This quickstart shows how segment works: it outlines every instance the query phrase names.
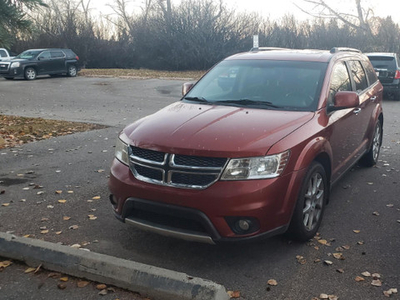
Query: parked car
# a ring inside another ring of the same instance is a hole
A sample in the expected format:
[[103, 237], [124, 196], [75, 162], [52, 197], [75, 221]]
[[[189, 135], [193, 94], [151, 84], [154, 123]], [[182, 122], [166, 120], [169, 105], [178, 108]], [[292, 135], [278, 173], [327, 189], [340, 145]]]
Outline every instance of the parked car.
[[15, 57], [13, 56], [12, 55], [12, 54], [8, 52], [8, 50], [4, 48], [0, 48], [0, 61], [9, 60], [13, 58]]
[[31, 49], [23, 52], [14, 58], [8, 61], [0, 61], [0, 75], [7, 79], [12, 79], [16, 77], [23, 77], [28, 80], [34, 80], [39, 75], [60, 75], [65, 74], [71, 77], [75, 77], [80, 69], [79, 58], [71, 49]]
[[399, 101], [400, 101], [400, 67], [398, 55], [395, 53], [366, 53], [371, 62], [376, 72], [376, 73], [384, 88], [384, 92], [388, 95]]
[[382, 141], [383, 125], [382, 97], [383, 89], [368, 58], [356, 49], [334, 48], [330, 51], [314, 50], [287, 50], [253, 51], [230, 56], [215, 66], [195, 84], [189, 83], [183, 85], [184, 98], [126, 127], [119, 135], [109, 181], [110, 199], [115, 215], [119, 220], [145, 230], [183, 239], [209, 243], [250, 240], [286, 232], [295, 240], [306, 241], [314, 237], [320, 225], [332, 186], [348, 170], [359, 161], [369, 168], [377, 163]]

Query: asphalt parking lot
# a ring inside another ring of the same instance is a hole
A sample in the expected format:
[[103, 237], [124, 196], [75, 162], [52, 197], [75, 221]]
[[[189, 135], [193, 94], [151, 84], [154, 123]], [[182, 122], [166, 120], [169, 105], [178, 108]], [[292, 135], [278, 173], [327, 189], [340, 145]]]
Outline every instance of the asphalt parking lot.
[[[140, 80], [109, 78], [40, 78], [34, 81], [0, 79], [0, 114], [5, 114], [97, 123], [109, 126], [105, 129], [74, 134], [33, 143], [10, 149], [0, 149], [0, 190], [5, 191], [0, 196], [0, 232], [10, 232], [18, 236], [28, 236], [47, 241], [69, 245], [77, 244], [92, 251], [189, 274], [223, 284], [229, 291], [240, 291], [240, 299], [311, 299], [322, 294], [335, 295], [340, 299], [365, 300], [385, 299], [383, 292], [392, 288], [400, 288], [400, 155], [400, 101], [384, 99], [384, 140], [378, 165], [373, 168], [354, 167], [333, 189], [320, 231], [321, 242], [317, 240], [304, 244], [293, 243], [281, 236], [250, 244], [230, 244], [214, 246], [181, 241], [139, 231], [117, 221], [114, 217], [108, 201], [107, 183], [109, 167], [113, 157], [115, 139], [123, 126], [179, 99], [182, 81], [174, 80]], [[379, 274], [382, 286], [372, 285], [373, 279], [361, 273], [366, 272]], [[0, 300], [7, 277], [6, 271], [0, 272]], [[275, 286], [267, 284], [271, 278], [279, 283]], [[393, 294], [391, 299], [400, 299], [399, 294]]]

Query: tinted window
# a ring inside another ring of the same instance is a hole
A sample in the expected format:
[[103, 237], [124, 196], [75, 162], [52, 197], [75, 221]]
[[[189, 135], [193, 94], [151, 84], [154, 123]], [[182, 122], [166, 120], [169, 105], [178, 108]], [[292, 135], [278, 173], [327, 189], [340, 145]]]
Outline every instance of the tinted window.
[[51, 58], [50, 53], [49, 51], [45, 51], [41, 53], [38, 58], [43, 59], [49, 59]]
[[374, 68], [379, 69], [392, 69], [392, 70], [396, 69], [396, 65], [395, 58], [391, 56], [370, 56], [369, 58]]
[[0, 50], [0, 57], [7, 57], [7, 55], [5, 51], [6, 50]]
[[351, 74], [354, 82], [356, 86], [356, 91], [358, 92], [362, 91], [368, 87], [368, 85], [365, 73], [363, 68], [362, 67], [360, 62], [358, 61], [350, 61], [349, 64], [350, 64]]
[[62, 58], [64, 57], [64, 53], [61, 51], [51, 51], [51, 57], [54, 58]]
[[187, 95], [188, 98], [206, 99], [210, 104], [217, 105], [227, 105], [263, 108], [274, 108], [268, 105], [269, 103], [284, 110], [314, 110], [316, 109], [327, 64], [316, 62], [288, 61], [256, 60], [247, 60], [229, 60], [221, 62], [205, 75]]
[[374, 69], [371, 64], [366, 61], [362, 61], [363, 65], [366, 72], [367, 77], [370, 85], [371, 85], [377, 81], [377, 78], [376, 73]]
[[41, 51], [39, 50], [28, 50], [26, 51], [25, 51], [18, 55], [16, 58], [29, 59], [30, 59], [37, 56]]
[[329, 105], [333, 104], [333, 100], [336, 93], [340, 91], [351, 91], [352, 89], [349, 74], [346, 65], [342, 62], [335, 65], [332, 72], [331, 82], [330, 83], [329, 97], [328, 99]]

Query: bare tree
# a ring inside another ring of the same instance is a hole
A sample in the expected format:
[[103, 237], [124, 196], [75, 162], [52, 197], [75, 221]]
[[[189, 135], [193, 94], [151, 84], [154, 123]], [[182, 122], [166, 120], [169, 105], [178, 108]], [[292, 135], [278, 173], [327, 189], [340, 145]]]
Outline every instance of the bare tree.
[[370, 23], [371, 19], [374, 15], [373, 10], [370, 8], [363, 7], [362, 0], [354, 0], [356, 14], [347, 13], [336, 9], [328, 3], [328, 0], [303, 0], [303, 4], [304, 3], [311, 5], [311, 10], [306, 10], [305, 8], [295, 5], [301, 10], [309, 15], [319, 18], [331, 18], [337, 19], [359, 32], [363, 32], [367, 34], [371, 37], [373, 36]]

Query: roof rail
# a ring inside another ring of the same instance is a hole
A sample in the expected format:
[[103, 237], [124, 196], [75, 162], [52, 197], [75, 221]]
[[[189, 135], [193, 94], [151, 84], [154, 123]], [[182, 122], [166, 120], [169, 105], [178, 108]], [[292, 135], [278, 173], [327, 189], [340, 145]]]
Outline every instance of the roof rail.
[[362, 53], [362, 51], [358, 49], [345, 47], [333, 47], [330, 51], [330, 53], [334, 53], [343, 52], [351, 52]]
[[272, 47], [259, 47], [255, 48], [251, 48], [250, 52], [265, 51], [283, 50], [289, 50], [288, 48]]

